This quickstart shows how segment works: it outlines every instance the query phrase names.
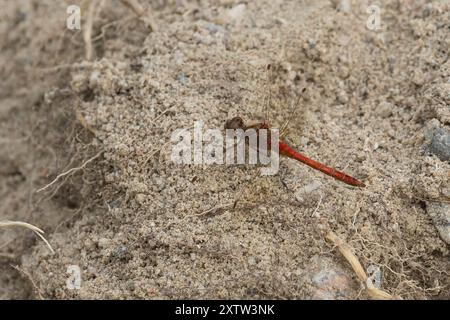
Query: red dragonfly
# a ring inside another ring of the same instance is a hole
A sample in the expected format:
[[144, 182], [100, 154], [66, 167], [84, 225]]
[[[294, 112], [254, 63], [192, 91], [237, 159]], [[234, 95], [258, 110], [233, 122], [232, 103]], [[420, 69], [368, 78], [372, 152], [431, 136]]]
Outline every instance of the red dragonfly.
[[[319, 162], [309, 158], [302, 154], [298, 152], [290, 146], [280, 137], [279, 144], [279, 154], [294, 159], [303, 163], [332, 177], [349, 185], [360, 187], [365, 187], [365, 184], [358, 180], [344, 173]], [[269, 129], [269, 125], [265, 122], [252, 125], [248, 126], [245, 125], [243, 120], [239, 117], [234, 117], [226, 122], [225, 129], [240, 129], [244, 130], [250, 129], [254, 129], [257, 131], [260, 129]], [[270, 138], [268, 138], [268, 142], [270, 143]], [[281, 136], [284, 134], [282, 132]]]

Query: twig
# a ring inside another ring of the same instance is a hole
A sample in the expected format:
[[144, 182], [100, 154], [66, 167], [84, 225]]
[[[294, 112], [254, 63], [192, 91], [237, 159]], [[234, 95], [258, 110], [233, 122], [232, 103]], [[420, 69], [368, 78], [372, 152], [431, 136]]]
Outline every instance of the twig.
[[122, 0], [123, 3], [127, 6], [133, 11], [134, 11], [137, 16], [142, 18], [142, 19], [153, 32], [157, 31], [158, 29], [157, 25], [154, 20], [154, 19], [149, 10], [146, 11], [140, 3], [136, 0]]
[[101, 155], [103, 151], [100, 151], [98, 154], [93, 157], [89, 159], [79, 167], [76, 167], [69, 170], [65, 172], [58, 175], [52, 182], [41, 188], [36, 191], [38, 193], [43, 191], [47, 189], [57, 182], [59, 179], [67, 175], [71, 174], [75, 172], [83, 169], [91, 162], [96, 159]]

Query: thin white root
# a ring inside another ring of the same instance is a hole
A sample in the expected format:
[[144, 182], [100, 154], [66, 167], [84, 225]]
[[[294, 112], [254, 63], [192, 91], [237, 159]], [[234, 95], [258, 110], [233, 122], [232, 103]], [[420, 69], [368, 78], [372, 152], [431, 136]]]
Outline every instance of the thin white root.
[[84, 169], [89, 163], [96, 159], [101, 155], [103, 151], [102, 151], [93, 157], [89, 159], [79, 167], [77, 167], [70, 169], [67, 171], [58, 175], [52, 182], [41, 188], [36, 191], [38, 193], [43, 191], [49, 188], [53, 185], [60, 179], [65, 176], [72, 174], [77, 171]]
[[36, 291], [37, 294], [40, 300], [45, 300], [41, 292], [41, 291], [33, 279], [30, 274], [23, 269], [22, 270], [19, 266], [11, 265], [11, 267], [22, 273], [29, 279], [33, 286]]
[[388, 293], [384, 291], [374, 287], [371, 281], [368, 277], [364, 269], [358, 259], [353, 252], [352, 248], [335, 234], [334, 232], [330, 231], [324, 237], [338, 247], [338, 249], [344, 257], [350, 264], [352, 268], [356, 274], [358, 278], [363, 284], [366, 289], [367, 294], [373, 299], [380, 300], [391, 300], [395, 298]]
[[170, 221], [166, 224], [165, 228], [167, 228], [172, 225], [176, 223], [179, 223], [186, 220], [186, 219], [194, 217], [198, 217], [203, 216], [209, 213], [214, 211], [233, 207], [234, 203], [228, 203], [230, 204], [221, 205], [213, 207], [207, 210], [203, 211], [199, 213], [194, 214], [185, 216], [176, 221]]
[[31, 230], [40, 238], [41, 238], [53, 254], [55, 253], [55, 252], [48, 241], [47, 241], [43, 235], [44, 231], [39, 228], [35, 226], [25, 222], [15, 221], [0, 221], [0, 228], [5, 227], [21, 227], [26, 228]]

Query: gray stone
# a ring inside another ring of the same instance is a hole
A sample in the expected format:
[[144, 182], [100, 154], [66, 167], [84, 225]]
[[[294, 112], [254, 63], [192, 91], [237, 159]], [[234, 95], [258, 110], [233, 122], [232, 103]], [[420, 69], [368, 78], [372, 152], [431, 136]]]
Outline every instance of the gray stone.
[[450, 161], [450, 131], [440, 128], [435, 128], [432, 134], [431, 142], [429, 146], [429, 151], [438, 157], [441, 161]]
[[443, 241], [450, 245], [450, 204], [445, 203], [431, 202], [427, 202], [427, 212], [430, 216], [439, 233], [439, 234]]

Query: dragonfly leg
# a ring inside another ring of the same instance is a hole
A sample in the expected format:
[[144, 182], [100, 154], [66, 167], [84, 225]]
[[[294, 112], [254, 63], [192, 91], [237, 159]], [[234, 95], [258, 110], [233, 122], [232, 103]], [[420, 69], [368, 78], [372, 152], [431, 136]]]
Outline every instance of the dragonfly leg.
[[285, 121], [281, 127], [279, 131], [280, 133], [280, 139], [283, 139], [287, 135], [289, 131], [289, 127], [288, 126], [290, 121], [289, 119]]
[[284, 140], [285, 136], [286, 137], [290, 130], [290, 128], [285, 128], [280, 130], [280, 136], [279, 134], [280, 139]]

